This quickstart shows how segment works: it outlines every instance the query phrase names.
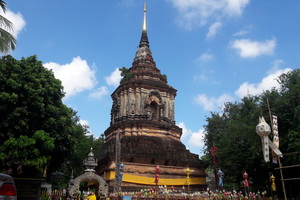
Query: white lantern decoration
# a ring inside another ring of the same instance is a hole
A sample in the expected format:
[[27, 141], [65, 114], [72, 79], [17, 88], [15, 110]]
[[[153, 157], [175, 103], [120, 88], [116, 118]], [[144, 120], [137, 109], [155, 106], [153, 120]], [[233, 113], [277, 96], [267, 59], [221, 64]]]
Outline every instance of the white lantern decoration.
[[263, 154], [265, 162], [269, 162], [270, 161], [269, 156], [269, 145], [272, 149], [276, 154], [276, 155], [282, 157], [282, 154], [278, 148], [268, 137], [271, 132], [271, 129], [269, 125], [268, 125], [263, 117], [259, 117], [259, 123], [256, 127], [256, 131], [257, 133], [261, 138], [262, 142], [262, 146]]

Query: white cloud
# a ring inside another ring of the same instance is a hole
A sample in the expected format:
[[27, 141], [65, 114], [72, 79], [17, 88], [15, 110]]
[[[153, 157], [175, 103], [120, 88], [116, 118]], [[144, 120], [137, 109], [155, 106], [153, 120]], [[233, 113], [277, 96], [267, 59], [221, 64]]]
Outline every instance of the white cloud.
[[210, 98], [205, 95], [207, 94], [200, 94], [195, 98], [195, 102], [200, 105], [203, 106], [204, 109], [209, 111], [213, 111], [219, 108], [222, 108], [224, 104], [224, 103], [233, 101], [234, 99], [234, 98], [227, 94], [224, 94], [217, 98], [213, 97]]
[[209, 21], [219, 19], [223, 17], [234, 17], [242, 15], [244, 9], [251, 0], [167, 0], [172, 3], [175, 8], [179, 11], [180, 15], [178, 19], [179, 24], [184, 27], [188, 29], [205, 25]]
[[21, 31], [25, 27], [26, 23], [25, 19], [23, 17], [19, 12], [17, 13], [11, 12], [13, 11], [7, 10], [4, 14], [1, 8], [0, 10], [0, 15], [1, 15], [7, 19], [12, 22], [14, 29], [13, 31], [9, 30], [6, 28], [2, 26], [0, 27], [6, 30], [12, 34], [15, 38], [18, 38], [18, 36]]
[[250, 1], [251, 0], [225, 0], [226, 4], [225, 2], [225, 13], [230, 16], [236, 16], [234, 15], [240, 16], [242, 14], [243, 10]]
[[213, 38], [215, 36], [222, 26], [222, 23], [220, 22], [216, 22], [210, 26], [209, 29], [208, 34], [207, 32], [206, 38], [209, 39]]
[[84, 126], [89, 126], [89, 122], [87, 120], [83, 120], [81, 119], [80, 118], [79, 123]]
[[233, 36], [242, 36], [248, 34], [248, 31], [244, 30], [240, 30], [242, 31], [239, 31], [233, 34]]
[[283, 60], [278, 59], [276, 60], [275, 60], [271, 63], [272, 67], [271, 68], [268, 72], [268, 74], [276, 73], [280, 68], [284, 62]]
[[80, 119], [79, 122], [82, 126], [86, 126], [87, 130], [86, 134], [84, 135], [87, 136], [92, 136], [93, 134], [90, 129], [89, 124], [90, 123], [86, 120], [84, 120]]
[[263, 55], [272, 55], [275, 49], [276, 45], [276, 40], [274, 37], [272, 40], [268, 40], [260, 42], [258, 41], [253, 41], [249, 39], [245, 39], [235, 40], [231, 45], [232, 48], [236, 49], [240, 57], [245, 58], [252, 58]]
[[286, 73], [292, 69], [287, 68], [285, 69], [275, 71], [271, 74], [270, 74], [263, 78], [261, 82], [257, 83], [251, 83], [245, 82], [241, 85], [240, 85], [239, 89], [235, 91], [235, 93], [239, 98], [243, 98], [244, 96], [253, 95], [258, 95], [262, 93], [264, 91], [269, 90], [273, 88], [279, 88], [280, 85], [279, 84], [277, 81], [278, 76], [282, 74], [282, 73]]
[[58, 64], [53, 62], [45, 63], [44, 66], [45, 67], [49, 69], [52, 69], [56, 78], [62, 81], [62, 84], [64, 88], [64, 92], [66, 92], [66, 94], [65, 98], [70, 98], [68, 97], [73, 96], [83, 91], [92, 89], [97, 83], [95, 75], [95, 71], [89, 66], [85, 60], [82, 60], [79, 56], [75, 58], [73, 58], [72, 62], [64, 65]]
[[187, 143], [189, 145], [195, 147], [204, 147], [204, 130], [202, 129], [197, 132], [193, 132]]
[[183, 139], [189, 136], [190, 134], [191, 136], [192, 131], [186, 127], [185, 123], [184, 122], [180, 122], [177, 126], [180, 126], [178, 127], [182, 128], [182, 134], [181, 139]]
[[105, 79], [107, 84], [110, 85], [117, 87], [120, 83], [121, 77], [122, 79], [121, 74], [121, 70], [120, 72], [119, 68], [117, 68], [109, 75], [111, 76], [105, 77]]
[[188, 129], [185, 124], [184, 122], [180, 122], [178, 125], [181, 129], [182, 127], [182, 133], [181, 140], [187, 138], [188, 138], [187, 142], [186, 143], [190, 148], [187, 149], [193, 149], [190, 147], [203, 147], [204, 145], [204, 130], [202, 129], [197, 132], [192, 132], [192, 130]]
[[252, 25], [248, 25], [244, 27], [239, 31], [233, 34], [232, 36], [236, 37], [239, 36], [243, 36], [249, 34], [250, 31], [251, 33], [251, 29], [254, 27]]
[[108, 87], [103, 86], [99, 88], [95, 91], [93, 92], [88, 96], [90, 97], [98, 99], [100, 99], [104, 96], [108, 94], [109, 92], [107, 88]]
[[214, 59], [214, 55], [206, 52], [204, 53], [200, 56], [199, 56], [197, 60], [201, 62], [205, 62], [210, 61]]

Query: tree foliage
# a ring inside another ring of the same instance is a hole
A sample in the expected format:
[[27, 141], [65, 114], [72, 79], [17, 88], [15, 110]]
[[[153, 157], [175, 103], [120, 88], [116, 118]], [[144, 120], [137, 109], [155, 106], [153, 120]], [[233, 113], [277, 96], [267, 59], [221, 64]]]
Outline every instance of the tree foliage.
[[20, 173], [26, 169], [34, 169], [42, 173], [47, 165], [49, 173], [59, 169], [64, 162], [74, 154], [74, 150], [84, 134], [84, 128], [78, 123], [79, 119], [75, 111], [63, 104], [62, 99], [64, 95], [62, 86], [60, 81], [54, 77], [53, 72], [43, 67], [42, 62], [37, 60], [36, 56], [33, 56], [17, 60], [10, 56], [3, 56], [0, 61], [0, 162], [1, 171], [9, 169], [13, 174]]
[[[56, 177], [57, 172], [52, 173], [50, 177], [50, 181], [53, 186], [54, 189], [65, 188], [67, 187], [67, 184], [70, 178], [71, 173], [73, 172], [74, 177], [76, 177], [84, 173], [85, 169], [83, 165], [83, 161], [87, 156], [91, 149], [95, 156], [96, 159], [104, 142], [104, 138], [102, 137], [96, 138], [92, 135], [81, 135], [77, 140], [75, 144], [74, 149], [72, 152], [71, 156], [65, 159], [65, 160], [61, 166], [58, 170], [58, 172], [62, 173], [64, 175], [61, 177]], [[86, 132], [88, 127], [84, 127], [84, 128]]]
[[[269, 183], [269, 172], [273, 172], [274, 165], [264, 162], [261, 147], [261, 142], [260, 138], [256, 133], [255, 128], [258, 123], [258, 117], [263, 115], [269, 125], [270, 123], [267, 100], [269, 100], [272, 114], [278, 117], [280, 145], [280, 150], [284, 153], [300, 151], [300, 96], [300, 70], [298, 69], [289, 72], [278, 77], [278, 81], [281, 87], [277, 89], [274, 88], [265, 92], [261, 95], [244, 97], [240, 102], [232, 102], [226, 103], [221, 113], [214, 112], [206, 119], [207, 123], [205, 127], [206, 134], [205, 141], [206, 146], [204, 159], [209, 166], [213, 167], [211, 148], [215, 145], [219, 147], [219, 151], [216, 153], [217, 163], [217, 168], [221, 168], [224, 173], [224, 186], [231, 189], [237, 189], [243, 186], [243, 182], [242, 172], [247, 171], [251, 180], [251, 185], [259, 187], [266, 187]], [[300, 164], [300, 156], [289, 159], [283, 160], [284, 165]]]
[[121, 71], [121, 74], [122, 78], [120, 82], [120, 83], [124, 83], [124, 82], [132, 79], [133, 77], [134, 79], [134, 74], [131, 72], [129, 71], [131, 70], [125, 67], [121, 67], [123, 68], [119, 68], [119, 71]]

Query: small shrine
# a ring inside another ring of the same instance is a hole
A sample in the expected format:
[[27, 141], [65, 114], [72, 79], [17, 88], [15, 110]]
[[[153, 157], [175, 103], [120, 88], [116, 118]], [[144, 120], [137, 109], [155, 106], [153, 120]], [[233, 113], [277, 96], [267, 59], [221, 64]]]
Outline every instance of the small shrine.
[[73, 171], [69, 183], [68, 193], [71, 199], [74, 200], [81, 194], [80, 187], [80, 183], [82, 182], [86, 182], [94, 184], [97, 188], [95, 193], [98, 198], [104, 198], [108, 197], [108, 186], [105, 180], [100, 176], [96, 174], [94, 169], [97, 165], [97, 159], [94, 158], [94, 155], [91, 147], [91, 150], [87, 157], [84, 161], [83, 164], [85, 167], [85, 173], [79, 176], [74, 179], [73, 175]]

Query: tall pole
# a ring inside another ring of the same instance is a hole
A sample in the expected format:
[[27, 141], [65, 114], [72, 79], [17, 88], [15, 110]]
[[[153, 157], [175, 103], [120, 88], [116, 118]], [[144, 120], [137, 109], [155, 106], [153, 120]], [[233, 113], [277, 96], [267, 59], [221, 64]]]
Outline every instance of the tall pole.
[[120, 163], [121, 151], [120, 134], [120, 129], [118, 129], [118, 133], [116, 135], [116, 145], [115, 154], [116, 152], [115, 157], [115, 166], [116, 164], [115, 171], [115, 176], [114, 189], [114, 193], [116, 193], [120, 192], [120, 178], [119, 180], [120, 174]]
[[268, 98], [267, 99], [267, 103], [270, 120], [271, 126], [273, 129], [273, 123], [271, 111]]
[[279, 167], [281, 178], [282, 186], [284, 195], [284, 199], [287, 200], [286, 192], [285, 188], [285, 184], [282, 171], [282, 164], [281, 163], [279, 155], [278, 157], [278, 161]]
[[155, 188], [156, 196], [156, 200], [158, 197], [158, 186], [159, 178], [160, 168], [158, 164], [155, 169], [156, 174], [155, 177], [156, 190]]
[[187, 179], [188, 191], [188, 199], [190, 199], [190, 171], [189, 166], [186, 170]]
[[[280, 160], [280, 156], [277, 156], [277, 158], [279, 166], [280, 173], [281, 177], [282, 187], [284, 195], [285, 200], [287, 200], [287, 198], [286, 193], [284, 180], [282, 170], [282, 165]], [[267, 97], [267, 102], [269, 114], [271, 124], [272, 130], [274, 126], [273, 127], [273, 122], [272, 118], [271, 111], [268, 98]]]

